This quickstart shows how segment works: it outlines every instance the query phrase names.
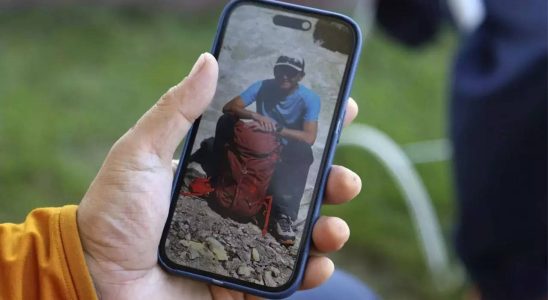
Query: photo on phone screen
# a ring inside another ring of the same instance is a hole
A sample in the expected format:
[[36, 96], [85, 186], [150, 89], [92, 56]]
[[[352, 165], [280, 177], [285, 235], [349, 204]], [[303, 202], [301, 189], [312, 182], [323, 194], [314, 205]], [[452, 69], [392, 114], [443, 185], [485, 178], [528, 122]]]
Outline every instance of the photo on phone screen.
[[311, 203], [318, 192], [319, 174], [324, 168], [326, 144], [336, 126], [342, 84], [356, 43], [354, 31], [345, 22], [332, 17], [287, 10], [280, 7], [244, 2], [233, 9], [221, 35], [218, 57], [220, 69], [217, 91], [212, 103], [201, 118], [185, 168], [181, 171], [182, 182], [163, 248], [169, 263], [182, 269], [268, 287], [280, 287], [288, 283], [294, 273], [298, 256], [303, 246], [303, 234], [310, 218]]

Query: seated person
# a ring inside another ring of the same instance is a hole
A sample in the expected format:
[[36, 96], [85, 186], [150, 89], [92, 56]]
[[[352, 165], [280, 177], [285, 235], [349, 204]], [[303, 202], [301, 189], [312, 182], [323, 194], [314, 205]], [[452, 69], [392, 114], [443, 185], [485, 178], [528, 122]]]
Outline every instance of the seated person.
[[[280, 56], [277, 60], [274, 67], [274, 78], [257, 81], [236, 97], [224, 105], [223, 110], [224, 115], [217, 122], [213, 151], [215, 160], [214, 166], [220, 166], [224, 151], [224, 145], [233, 139], [234, 124], [240, 119], [248, 119], [256, 121], [260, 130], [267, 132], [277, 132], [280, 136], [282, 147], [280, 160], [276, 165], [274, 173], [271, 180], [268, 194], [273, 196], [272, 211], [272, 233], [283, 245], [293, 245], [295, 238], [295, 233], [293, 229], [293, 223], [296, 219], [305, 187], [310, 166], [313, 161], [313, 155], [311, 147], [317, 138], [318, 120], [320, 109], [320, 99], [318, 95], [299, 83], [305, 75], [304, 68], [305, 64], [303, 59], [286, 56]], [[256, 103], [256, 112], [246, 109], [251, 103]], [[218, 167], [211, 174], [214, 181], [219, 171]]]

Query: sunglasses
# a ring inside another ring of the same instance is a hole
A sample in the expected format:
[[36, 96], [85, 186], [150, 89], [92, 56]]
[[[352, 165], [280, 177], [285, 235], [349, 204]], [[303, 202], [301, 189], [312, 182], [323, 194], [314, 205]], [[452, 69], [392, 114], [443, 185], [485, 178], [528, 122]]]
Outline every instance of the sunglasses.
[[300, 74], [301, 72], [289, 66], [276, 66], [274, 69], [274, 75], [277, 79], [278, 78], [285, 76], [288, 78], [294, 78]]

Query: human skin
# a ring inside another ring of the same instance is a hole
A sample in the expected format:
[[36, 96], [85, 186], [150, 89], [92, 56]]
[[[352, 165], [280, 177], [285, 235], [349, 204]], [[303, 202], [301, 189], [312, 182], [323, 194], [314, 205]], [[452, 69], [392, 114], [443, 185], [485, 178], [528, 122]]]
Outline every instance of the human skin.
[[[169, 210], [172, 179], [172, 159], [177, 146], [183, 139], [195, 119], [202, 114], [211, 101], [216, 89], [218, 66], [214, 57], [205, 52], [198, 60], [188, 76], [165, 93], [152, 108], [145, 113], [132, 128], [115, 143], [109, 152], [100, 170], [80, 203], [77, 214], [78, 227], [86, 261], [98, 295], [99, 299], [253, 299], [257, 297], [188, 279], [170, 275], [161, 269], [157, 263], [158, 246]], [[339, 250], [347, 240], [350, 232], [346, 223], [340, 218], [322, 216], [314, 226], [312, 234], [313, 248], [307, 266], [301, 288], [306, 289], [316, 287], [329, 278], [334, 269], [333, 262], [323, 254]], [[360, 192], [361, 180], [355, 173], [341, 166], [332, 166], [327, 185], [324, 203], [337, 204], [349, 201]], [[346, 124], [357, 115], [357, 106], [352, 99], [347, 108]]]

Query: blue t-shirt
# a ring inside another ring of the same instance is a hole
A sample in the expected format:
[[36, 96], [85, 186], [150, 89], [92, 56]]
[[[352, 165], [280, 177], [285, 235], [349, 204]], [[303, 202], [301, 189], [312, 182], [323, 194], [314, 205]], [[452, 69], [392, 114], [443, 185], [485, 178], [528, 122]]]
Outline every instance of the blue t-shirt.
[[303, 124], [305, 121], [314, 122], [318, 120], [321, 105], [319, 96], [315, 93], [301, 84], [289, 95], [285, 96], [280, 88], [278, 83], [273, 79], [268, 79], [255, 82], [243, 92], [240, 96], [246, 107], [256, 101], [257, 113], [275, 120], [278, 123], [290, 129], [303, 130]]

